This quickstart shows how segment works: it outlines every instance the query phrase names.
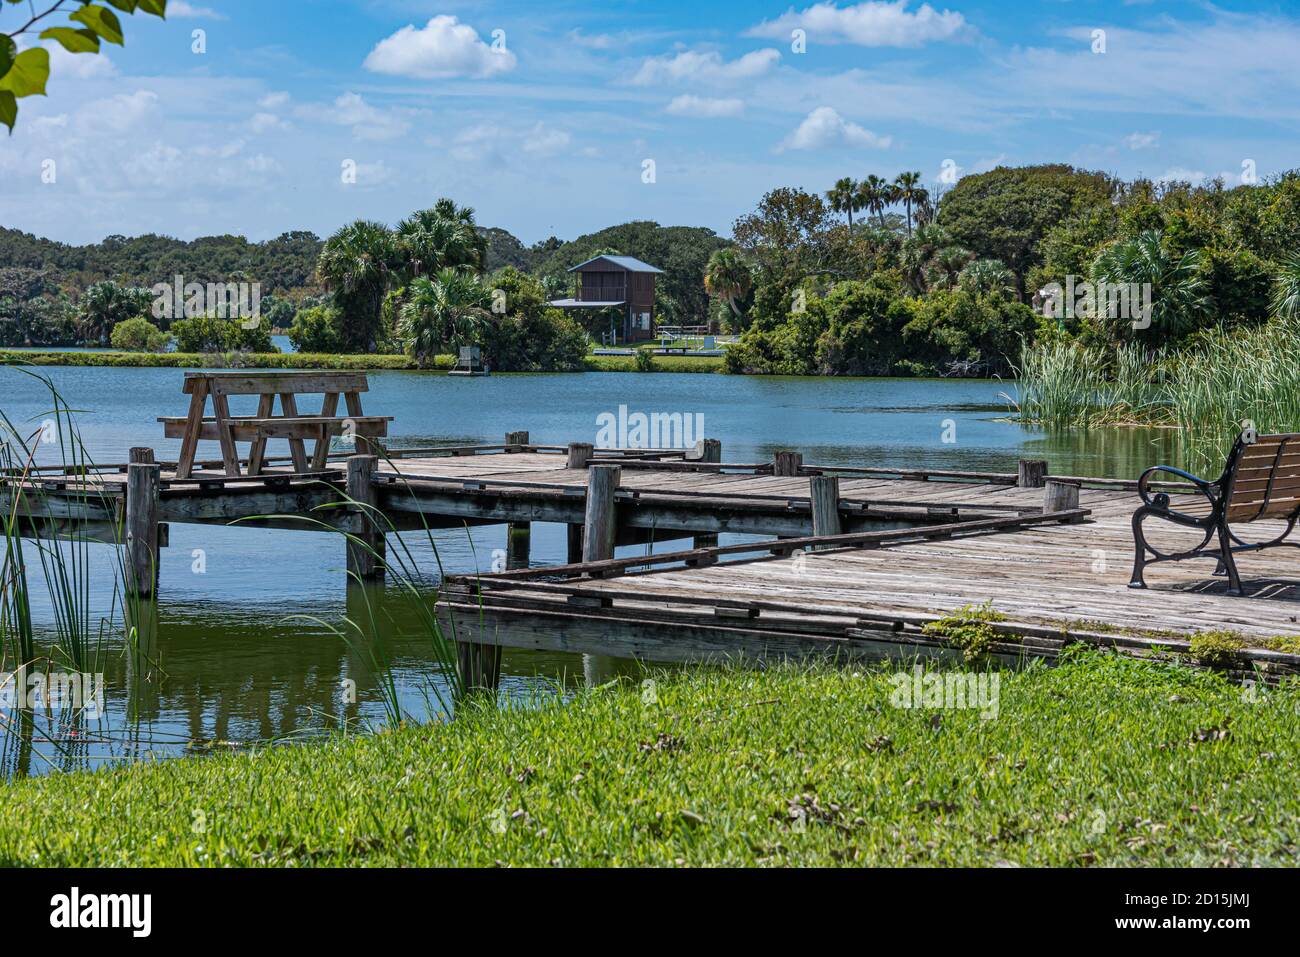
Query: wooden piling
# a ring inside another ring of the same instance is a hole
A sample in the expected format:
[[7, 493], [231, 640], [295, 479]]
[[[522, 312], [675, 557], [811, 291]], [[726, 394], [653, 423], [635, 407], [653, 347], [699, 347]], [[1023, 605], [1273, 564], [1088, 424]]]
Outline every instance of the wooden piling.
[[505, 439], [506, 451], [510, 453], [520, 453], [529, 445], [530, 439], [530, 433], [527, 431], [515, 431], [506, 433]]
[[583, 526], [578, 524], [568, 524], [567, 529], [567, 564], [576, 564], [582, 562], [583, 548]]
[[457, 665], [462, 689], [469, 694], [495, 694], [499, 686], [501, 667], [501, 646], [459, 641], [457, 645]]
[[803, 457], [801, 452], [783, 450], [775, 452], [773, 476], [784, 477], [793, 477], [799, 475], [803, 464]]
[[506, 566], [508, 570], [530, 567], [531, 523], [527, 522], [508, 523], [507, 531]]
[[812, 521], [812, 535], [817, 536], [838, 535], [843, 533], [839, 511], [840, 491], [838, 476], [810, 476], [810, 497]]
[[589, 467], [582, 558], [584, 562], [601, 561], [614, 557], [616, 526], [616, 495], [621, 479], [622, 467], [615, 465], [595, 465]]
[[704, 463], [721, 463], [721, 441], [716, 439], [702, 439], [697, 445], [694, 454], [694, 460]]
[[355, 455], [347, 459], [347, 493], [349, 498], [357, 504], [353, 509], [354, 522], [347, 545], [347, 568], [349, 573], [362, 581], [381, 579], [384, 575], [384, 560], [386, 544], [381, 517], [374, 509], [377, 504], [377, 495], [373, 481], [378, 465], [378, 457], [370, 455]]
[[1079, 508], [1080, 488], [1079, 483], [1067, 482], [1055, 480], [1047, 480], [1044, 487], [1044, 514], [1050, 514]]
[[568, 447], [567, 469], [586, 469], [589, 462], [594, 455], [594, 446], [590, 443], [570, 443]]
[[144, 447], [134, 447], [129, 450], [129, 463], [134, 464], [155, 464], [155, 453], [152, 448]]
[[1042, 488], [1045, 483], [1048, 470], [1048, 462], [1041, 460], [1020, 460], [1018, 464], [1018, 486], [1022, 488]]
[[126, 589], [140, 599], [152, 598], [157, 590], [160, 534], [158, 521], [161, 475], [160, 465], [143, 462], [134, 462], [128, 465], [125, 510], [125, 534], [126, 550], [125, 559]]

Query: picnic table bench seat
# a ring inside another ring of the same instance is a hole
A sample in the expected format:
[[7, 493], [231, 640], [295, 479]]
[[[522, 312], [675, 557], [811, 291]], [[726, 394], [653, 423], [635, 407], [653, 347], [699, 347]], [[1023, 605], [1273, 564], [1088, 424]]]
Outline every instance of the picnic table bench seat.
[[[1135, 511], [1132, 521], [1135, 546], [1135, 562], [1129, 587], [1146, 588], [1144, 571], [1148, 564], [1205, 557], [1218, 559], [1216, 573], [1228, 576], [1228, 594], [1243, 595], [1235, 554], [1281, 546], [1300, 547], [1300, 543], [1286, 541], [1300, 517], [1300, 434], [1257, 434], [1244, 433], [1233, 445], [1220, 478], [1211, 482], [1171, 466], [1156, 466], [1143, 473], [1137, 486], [1143, 505]], [[1144, 522], [1154, 518], [1200, 531], [1204, 537], [1194, 548], [1179, 552], [1166, 552], [1150, 544], [1144, 532]], [[1194, 512], [1186, 506], [1174, 508], [1168, 492], [1151, 492], [1150, 481], [1159, 475], [1171, 475], [1190, 485], [1189, 491], [1201, 495]], [[1248, 542], [1239, 537], [1234, 527], [1265, 521], [1286, 523], [1282, 532], [1264, 541]]]

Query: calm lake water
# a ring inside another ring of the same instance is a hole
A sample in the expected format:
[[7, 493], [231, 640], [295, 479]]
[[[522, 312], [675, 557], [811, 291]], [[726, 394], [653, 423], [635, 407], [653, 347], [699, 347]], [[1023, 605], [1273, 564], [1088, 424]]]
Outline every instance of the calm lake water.
[[[142, 675], [128, 660], [119, 625], [104, 628], [105, 715], [93, 720], [37, 719], [34, 727], [0, 711], [0, 774], [34, 774], [148, 755], [168, 755], [321, 732], [346, 719], [379, 722], [385, 717], [382, 695], [365, 663], [327, 625], [340, 626], [348, 612], [342, 541], [322, 533], [172, 525], [170, 547], [162, 552], [157, 626], [159, 666]], [[507, 431], [526, 430], [542, 445], [595, 440], [598, 415], [619, 410], [703, 414], [706, 435], [722, 440], [725, 461], [767, 462], [779, 448], [798, 448], [811, 463], [1008, 471], [1022, 457], [1045, 458], [1055, 473], [1133, 477], [1145, 467], [1169, 456], [1168, 434], [1140, 431], [1047, 435], [1011, 422], [1007, 397], [1015, 384], [992, 381], [733, 377], [724, 375], [595, 373], [457, 379], [434, 373], [372, 372], [366, 412], [394, 416], [392, 446], [499, 443]], [[77, 412], [82, 441], [95, 462], [122, 462], [131, 446], [151, 446], [165, 460], [176, 460], [179, 442], [162, 439], [157, 416], [185, 414], [180, 369], [58, 368], [42, 370]], [[438, 672], [415, 618], [390, 592], [384, 636], [404, 710], [421, 719], [437, 708]], [[450, 572], [490, 567], [493, 550], [505, 547], [505, 526], [405, 537], [421, 568], [432, 574], [437, 555]], [[507, 694], [551, 693], [584, 679], [579, 656], [506, 651], [503, 690]], [[0, 368], [0, 408], [15, 425], [34, 432], [50, 411], [49, 393], [41, 383], [12, 368]], [[91, 599], [97, 617], [113, 618], [113, 549], [89, 546]], [[532, 561], [538, 565], [565, 561], [564, 526], [537, 524], [532, 531]], [[37, 619], [49, 634], [53, 616], [35, 554], [30, 557]], [[252, 401], [232, 403], [234, 414], [252, 414]], [[348, 681], [356, 682], [357, 702], [343, 701]], [[955, 423], [956, 443], [943, 443], [945, 428]]]

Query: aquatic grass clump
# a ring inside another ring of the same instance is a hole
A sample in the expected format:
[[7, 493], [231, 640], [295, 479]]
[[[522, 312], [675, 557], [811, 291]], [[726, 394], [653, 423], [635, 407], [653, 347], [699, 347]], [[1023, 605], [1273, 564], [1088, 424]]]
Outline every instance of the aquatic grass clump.
[[1176, 463], [1215, 478], [1233, 441], [1247, 427], [1265, 433], [1300, 431], [1300, 330], [1292, 323], [1274, 322], [1260, 328], [1209, 329], [1181, 349], [1149, 352], [1136, 344], [1104, 347], [1057, 339], [1025, 346], [1021, 360], [1015, 402], [1022, 421], [1051, 428], [1090, 429], [1124, 425], [1165, 426], [1178, 428], [1180, 462]]

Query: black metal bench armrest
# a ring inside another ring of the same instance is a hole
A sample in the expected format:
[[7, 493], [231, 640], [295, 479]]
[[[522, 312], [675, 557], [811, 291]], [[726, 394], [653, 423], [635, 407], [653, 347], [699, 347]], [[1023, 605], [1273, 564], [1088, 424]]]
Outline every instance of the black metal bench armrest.
[[1162, 465], [1149, 468], [1143, 473], [1138, 482], [1138, 493], [1147, 506], [1192, 522], [1198, 523], [1204, 521], [1204, 516], [1194, 516], [1178, 512], [1170, 508], [1170, 495], [1165, 492], [1150, 493], [1149, 484], [1153, 476], [1159, 473], [1169, 473], [1191, 484], [1195, 490], [1207, 498], [1212, 506], [1218, 506], [1220, 499], [1220, 491], [1218, 482], [1211, 482], [1180, 469]]

